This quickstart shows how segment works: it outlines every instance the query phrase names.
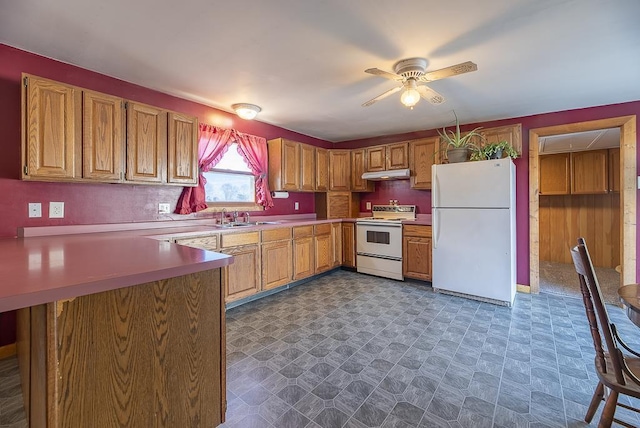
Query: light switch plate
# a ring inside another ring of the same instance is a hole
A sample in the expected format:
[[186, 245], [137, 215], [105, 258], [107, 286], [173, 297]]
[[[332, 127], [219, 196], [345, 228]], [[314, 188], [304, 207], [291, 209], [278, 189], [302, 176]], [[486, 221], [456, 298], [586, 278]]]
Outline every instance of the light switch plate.
[[637, 186], [639, 190], [640, 188], [640, 176], [638, 176], [637, 179]]
[[31, 218], [37, 218], [42, 217], [42, 214], [41, 203], [28, 203], [28, 217]]
[[64, 202], [50, 202], [49, 205], [49, 218], [64, 218]]
[[294, 202], [294, 210], [299, 210], [299, 202]]
[[159, 203], [158, 208], [158, 213], [161, 214], [166, 214], [170, 213], [170, 204], [168, 203]]
[[366, 202], [366, 210], [371, 210], [371, 202]]

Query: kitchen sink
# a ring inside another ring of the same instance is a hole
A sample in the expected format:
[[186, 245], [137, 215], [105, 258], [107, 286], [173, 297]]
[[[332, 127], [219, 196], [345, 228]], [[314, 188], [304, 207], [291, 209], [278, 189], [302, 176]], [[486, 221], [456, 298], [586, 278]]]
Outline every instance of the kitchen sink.
[[227, 228], [246, 227], [264, 225], [268, 225], [279, 224], [282, 222], [274, 221], [257, 221], [255, 222], [234, 222], [216, 225], [218, 227]]

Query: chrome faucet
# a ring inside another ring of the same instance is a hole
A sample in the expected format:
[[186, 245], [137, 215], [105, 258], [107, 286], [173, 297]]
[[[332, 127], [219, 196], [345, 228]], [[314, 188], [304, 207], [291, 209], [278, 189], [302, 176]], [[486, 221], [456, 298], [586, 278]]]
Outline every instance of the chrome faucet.
[[223, 225], [224, 225], [226, 221], [226, 209], [224, 208], [223, 207], [221, 211], [221, 215], [220, 224]]
[[238, 211], [234, 211], [233, 214], [233, 223], [237, 223], [238, 213]]
[[245, 223], [249, 223], [250, 221], [250, 214], [247, 210], [244, 214], [244, 219]]

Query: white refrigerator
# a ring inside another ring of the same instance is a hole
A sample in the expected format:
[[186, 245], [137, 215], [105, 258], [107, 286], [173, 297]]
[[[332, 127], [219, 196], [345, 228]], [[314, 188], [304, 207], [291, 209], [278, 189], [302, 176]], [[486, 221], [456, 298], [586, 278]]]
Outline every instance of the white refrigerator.
[[432, 166], [432, 201], [433, 265], [432, 284], [434, 289], [470, 298], [511, 306], [514, 300], [516, 291], [516, 235], [515, 212], [515, 166], [510, 158], [436, 165]]

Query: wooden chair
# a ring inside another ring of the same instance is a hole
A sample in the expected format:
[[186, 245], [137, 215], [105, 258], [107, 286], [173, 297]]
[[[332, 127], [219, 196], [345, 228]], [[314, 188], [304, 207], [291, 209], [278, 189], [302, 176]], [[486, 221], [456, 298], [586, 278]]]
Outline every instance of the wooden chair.
[[[571, 250], [573, 261], [578, 275], [585, 308], [595, 349], [595, 366], [599, 381], [586, 414], [585, 422], [590, 423], [599, 406], [600, 402], [604, 400], [605, 404], [598, 427], [610, 427], [613, 421], [628, 428], [633, 426], [614, 417], [617, 405], [639, 413], [640, 410], [618, 402], [619, 393], [640, 399], [640, 354], [630, 348], [619, 336], [614, 324], [610, 322], [608, 314], [586, 244], [583, 238], [578, 238], [578, 245]], [[627, 351], [631, 356], [623, 354], [621, 348]], [[605, 399], [605, 386], [608, 390], [608, 395]]]

